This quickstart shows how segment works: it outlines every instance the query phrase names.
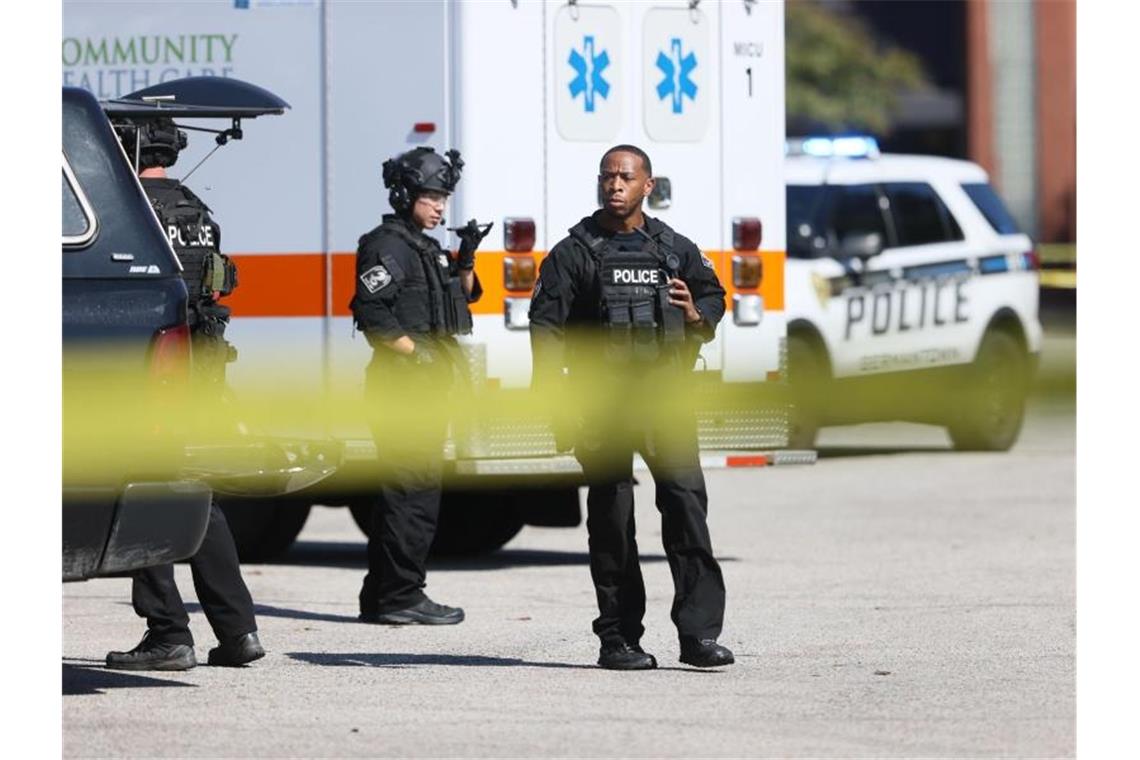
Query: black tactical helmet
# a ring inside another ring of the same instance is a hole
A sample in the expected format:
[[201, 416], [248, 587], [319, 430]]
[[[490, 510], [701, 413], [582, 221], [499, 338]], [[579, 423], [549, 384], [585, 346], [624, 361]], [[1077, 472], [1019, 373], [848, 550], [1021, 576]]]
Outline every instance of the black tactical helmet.
[[188, 142], [185, 132], [177, 128], [173, 120], [166, 117], [142, 120], [123, 120], [115, 122], [115, 128], [129, 159], [133, 162], [136, 155], [136, 139], [140, 169], [171, 166], [176, 162], [179, 152], [187, 146]]
[[459, 151], [452, 149], [445, 153], [446, 158], [437, 154], [432, 147], [419, 147], [383, 162], [382, 175], [385, 187], [389, 189], [389, 202], [397, 213], [403, 214], [409, 211], [417, 195], [429, 191], [451, 194], [458, 183], [464, 163], [460, 157]]

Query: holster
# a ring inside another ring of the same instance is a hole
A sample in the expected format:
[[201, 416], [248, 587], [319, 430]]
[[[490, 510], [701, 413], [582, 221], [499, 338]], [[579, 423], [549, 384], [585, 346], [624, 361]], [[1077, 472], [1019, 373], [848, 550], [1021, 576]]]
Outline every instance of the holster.
[[225, 295], [230, 294], [237, 286], [237, 268], [229, 257], [218, 252], [211, 252], [204, 257], [202, 268], [202, 288], [204, 294], [211, 295], [215, 292]]

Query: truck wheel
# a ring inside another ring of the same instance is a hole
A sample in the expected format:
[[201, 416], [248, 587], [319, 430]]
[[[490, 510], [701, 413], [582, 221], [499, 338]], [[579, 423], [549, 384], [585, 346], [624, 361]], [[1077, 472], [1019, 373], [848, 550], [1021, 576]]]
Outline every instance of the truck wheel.
[[819, 426], [819, 409], [827, 366], [814, 342], [805, 336], [794, 334], [787, 337], [788, 380], [792, 403], [789, 415], [789, 427], [788, 448], [793, 449], [814, 449]]
[[224, 512], [242, 562], [265, 562], [279, 557], [291, 546], [305, 524], [311, 508], [311, 503], [288, 500], [272, 499], [247, 499], [227, 498], [218, 500], [219, 505]]
[[[496, 492], [445, 492], [442, 499], [439, 523], [431, 551], [433, 556], [471, 556], [489, 553], [501, 548], [519, 532], [524, 524], [509, 494]], [[370, 534], [370, 514], [372, 502], [369, 498], [350, 501], [350, 510], [357, 525], [366, 536]]]
[[479, 493], [463, 493], [457, 492], [444, 494], [438, 530], [432, 548], [432, 554], [438, 556], [471, 556], [491, 553], [505, 545], [521, 530], [523, 523], [509, 495], [495, 492]]
[[967, 370], [967, 385], [962, 394], [965, 403], [957, 419], [949, 423], [948, 430], [955, 448], [959, 450], [986, 451], [1006, 451], [1017, 441], [1023, 421], [1027, 387], [1027, 356], [1016, 338], [1004, 330], [990, 330], [984, 336], [975, 361]]

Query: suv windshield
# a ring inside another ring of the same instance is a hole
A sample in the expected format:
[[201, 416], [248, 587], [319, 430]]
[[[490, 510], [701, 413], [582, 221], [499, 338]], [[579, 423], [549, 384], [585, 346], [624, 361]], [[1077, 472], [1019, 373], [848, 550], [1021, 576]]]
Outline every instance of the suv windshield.
[[1001, 199], [988, 183], [963, 183], [961, 186], [971, 200], [977, 207], [994, 230], [1000, 234], [1017, 234], [1021, 232], [1016, 222], [1005, 206]]

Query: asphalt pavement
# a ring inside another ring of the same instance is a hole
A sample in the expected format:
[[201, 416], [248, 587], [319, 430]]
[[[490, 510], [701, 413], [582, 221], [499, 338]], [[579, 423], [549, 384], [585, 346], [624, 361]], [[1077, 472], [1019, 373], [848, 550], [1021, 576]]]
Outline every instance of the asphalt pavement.
[[[669, 614], [672, 589], [648, 475], [636, 491], [648, 604], [644, 645], [663, 665], [655, 672], [619, 673], [599, 670], [590, 625], [595, 609], [587, 562], [585, 529], [525, 529], [505, 550], [479, 560], [434, 562], [427, 591], [438, 601], [465, 606], [468, 620], [459, 626], [393, 628], [357, 623], [357, 593], [365, 564], [363, 540], [344, 509], [317, 508], [291, 554], [279, 563], [244, 566], [268, 657], [243, 670], [200, 667], [184, 673], [120, 673], [102, 669], [105, 651], [133, 646], [144, 630], [131, 608], [129, 580], [107, 579], [64, 585], [63, 724], [65, 756], [1073, 756], [1075, 748], [1074, 406], [1070, 394], [1035, 397], [1021, 440], [1009, 454], [954, 454], [943, 430], [914, 425], [872, 425], [823, 431], [818, 464], [708, 472], [711, 531], [729, 591], [723, 642], [735, 651], [738, 664], [712, 672], [681, 666]], [[201, 662], [214, 639], [196, 603], [191, 620]], [[195, 601], [187, 567], [178, 567], [179, 584], [189, 602]], [[1069, 351], [1070, 336], [1050, 350]]]

